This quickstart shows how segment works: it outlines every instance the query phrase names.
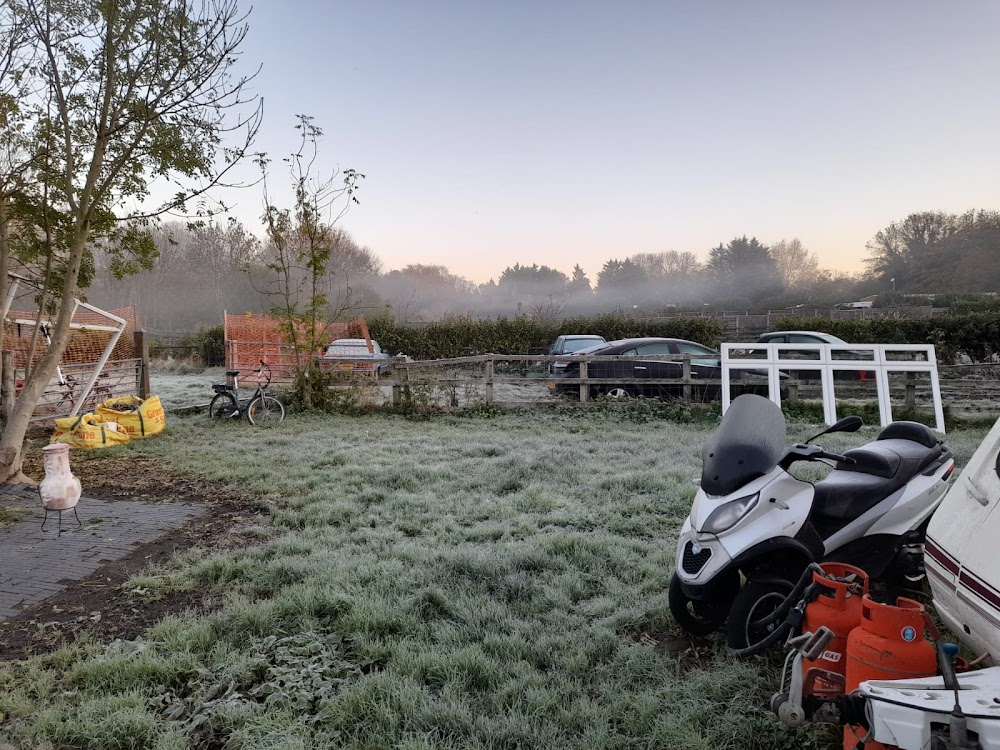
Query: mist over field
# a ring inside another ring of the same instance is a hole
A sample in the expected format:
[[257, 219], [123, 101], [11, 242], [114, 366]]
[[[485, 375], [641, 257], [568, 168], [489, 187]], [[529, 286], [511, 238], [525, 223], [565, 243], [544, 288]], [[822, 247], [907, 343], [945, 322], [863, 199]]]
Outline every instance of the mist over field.
[[[587, 271], [578, 264], [562, 270], [520, 259], [496, 258], [496, 277], [480, 285], [450, 272], [445, 266], [413, 263], [400, 269], [386, 269], [376, 249], [365, 246], [341, 228], [328, 231], [330, 255], [318, 291], [324, 295], [324, 314], [331, 318], [390, 316], [400, 322], [430, 321], [455, 316], [479, 318], [522, 315], [550, 319], [617, 311], [652, 316], [711, 310], [825, 308], [856, 301], [870, 295], [883, 305], [930, 304], [930, 295], [991, 292], [1000, 290], [1000, 212], [970, 211], [960, 215], [931, 212], [913, 214], [884, 228], [868, 244], [866, 265], [852, 275], [823, 269], [817, 256], [795, 238], [768, 243], [742, 235], [708, 250], [635, 253], [609, 248], [610, 257], [599, 269]], [[116, 279], [113, 255], [95, 247], [95, 276], [88, 298], [104, 306], [138, 305], [144, 326], [151, 331], [178, 332], [221, 323], [223, 312], [268, 312], [279, 303], [278, 275], [273, 268], [274, 246], [260, 240], [254, 228], [233, 221], [190, 226], [174, 222], [155, 229], [154, 242], [158, 255], [154, 268]], [[308, 275], [304, 266], [290, 268], [293, 283], [303, 283]]]

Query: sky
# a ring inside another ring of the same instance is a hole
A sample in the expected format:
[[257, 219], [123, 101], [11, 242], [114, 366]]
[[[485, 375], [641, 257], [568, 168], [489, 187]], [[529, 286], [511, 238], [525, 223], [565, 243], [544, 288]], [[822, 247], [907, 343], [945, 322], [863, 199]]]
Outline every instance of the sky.
[[[819, 256], [821, 266], [851, 272], [862, 271], [866, 244], [879, 230], [915, 211], [1000, 209], [999, 1], [991, 0], [696, 1], [484, 0], [258, 0], [251, 12], [240, 67], [263, 66], [252, 87], [264, 99], [264, 121], [255, 147], [277, 160], [296, 148], [295, 115], [308, 113], [324, 131], [318, 163], [322, 173], [350, 166], [366, 175], [357, 204], [341, 221], [358, 243], [372, 247], [389, 271], [413, 263], [440, 264], [478, 284], [497, 277], [507, 265], [541, 263], [568, 273], [579, 263], [593, 280], [606, 259], [667, 250], [692, 251], [704, 260], [711, 248], [746, 233], [766, 243], [797, 237]], [[247, 188], [228, 197], [239, 220], [259, 228], [261, 191]]]

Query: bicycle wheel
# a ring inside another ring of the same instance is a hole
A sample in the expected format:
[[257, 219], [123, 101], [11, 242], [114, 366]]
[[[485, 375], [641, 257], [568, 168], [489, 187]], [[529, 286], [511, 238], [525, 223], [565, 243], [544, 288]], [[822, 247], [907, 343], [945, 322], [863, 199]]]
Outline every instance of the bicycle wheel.
[[218, 393], [212, 400], [209, 405], [209, 417], [215, 419], [215, 418], [232, 417], [238, 416], [238, 407], [235, 397], [230, 393]]
[[247, 409], [247, 415], [251, 424], [258, 425], [274, 424], [280, 422], [284, 419], [285, 413], [284, 407], [279, 400], [272, 396], [266, 395], [262, 396], [258, 396], [251, 401]]

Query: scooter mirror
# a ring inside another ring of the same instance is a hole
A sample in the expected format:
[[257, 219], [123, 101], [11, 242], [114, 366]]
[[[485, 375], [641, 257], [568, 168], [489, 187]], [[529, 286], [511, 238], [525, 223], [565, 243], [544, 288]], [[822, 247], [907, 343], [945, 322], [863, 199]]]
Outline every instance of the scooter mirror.
[[833, 425], [810, 438], [805, 442], [809, 443], [824, 435], [835, 432], [854, 432], [864, 425], [863, 418], [853, 415], [842, 418]]
[[859, 416], [852, 415], [843, 418], [837, 421], [834, 425], [829, 428], [828, 432], [854, 432], [861, 428], [864, 424], [863, 419]]

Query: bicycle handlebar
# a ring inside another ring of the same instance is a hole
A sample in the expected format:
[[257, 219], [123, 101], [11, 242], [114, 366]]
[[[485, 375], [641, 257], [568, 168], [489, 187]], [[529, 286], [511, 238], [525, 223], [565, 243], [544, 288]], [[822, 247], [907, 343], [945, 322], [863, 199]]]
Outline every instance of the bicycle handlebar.
[[262, 360], [260, 360], [261, 367], [252, 371], [257, 374], [258, 382], [260, 382], [261, 378], [266, 375], [266, 380], [265, 387], [270, 384], [272, 379], [270, 366]]

